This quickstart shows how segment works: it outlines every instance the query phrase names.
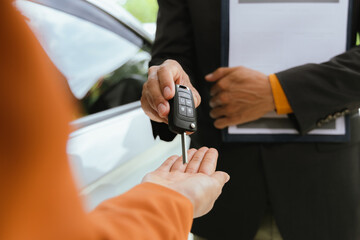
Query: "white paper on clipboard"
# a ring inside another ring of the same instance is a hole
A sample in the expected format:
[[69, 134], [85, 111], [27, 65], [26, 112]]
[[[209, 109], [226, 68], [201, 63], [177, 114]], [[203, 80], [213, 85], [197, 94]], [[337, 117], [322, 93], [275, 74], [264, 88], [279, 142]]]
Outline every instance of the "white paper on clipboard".
[[[332, 57], [342, 53], [346, 50], [348, 14], [349, 0], [229, 0], [229, 48], [228, 61], [229, 67], [244, 66], [264, 73], [268, 75], [274, 73], [307, 63], [319, 63], [327, 61]], [[291, 126], [290, 121], [286, 115], [278, 115], [272, 113], [252, 123], [228, 127], [228, 134], [298, 134], [297, 130]], [[307, 134], [326, 135], [346, 135], [345, 117], [342, 117], [320, 129], [315, 129]]]

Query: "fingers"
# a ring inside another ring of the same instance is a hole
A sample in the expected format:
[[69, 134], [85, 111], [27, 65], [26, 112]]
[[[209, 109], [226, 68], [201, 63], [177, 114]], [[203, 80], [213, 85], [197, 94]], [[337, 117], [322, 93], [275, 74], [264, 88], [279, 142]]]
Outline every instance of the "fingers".
[[162, 171], [169, 172], [174, 163], [179, 157], [180, 156], [174, 155], [168, 158], [168, 159], [164, 161], [158, 169], [155, 170], [157, 171]]
[[236, 117], [226, 117], [217, 119], [214, 123], [214, 126], [218, 129], [224, 129], [224, 128], [229, 126], [234, 125], [245, 123], [241, 118], [242, 117], [238, 116]]
[[205, 79], [210, 82], [213, 82], [218, 80], [222, 78], [232, 71], [232, 68], [222, 67], [221, 67], [217, 69], [213, 72], [205, 76]]
[[157, 71], [158, 78], [159, 80], [159, 84], [160, 90], [166, 100], [169, 100], [173, 98], [175, 94], [175, 82], [178, 82], [181, 77], [181, 66], [175, 61], [171, 60], [167, 60], [161, 65], [160, 65]]
[[207, 153], [208, 149], [207, 147], [202, 147], [196, 152], [190, 160], [187, 166], [185, 171], [188, 173], [197, 173], [205, 155]]
[[232, 88], [232, 82], [233, 84], [232, 78], [230, 74], [229, 72], [229, 74], [220, 79], [214, 84], [210, 90], [210, 94], [211, 96], [215, 96], [219, 94], [224, 91], [234, 90], [230, 88]]
[[233, 72], [234, 70], [234, 68], [230, 68], [222, 67], [220, 68], [219, 68], [212, 73], [209, 74], [205, 76], [205, 80], [212, 82], [218, 81], [210, 90], [210, 95], [213, 96], [214, 96], [223, 90], [227, 87], [229, 81], [227, 81], [226, 76]]
[[229, 91], [223, 91], [221, 92], [220, 92], [211, 98], [209, 104], [212, 108], [223, 105], [230, 103], [232, 101], [234, 101], [233, 96]]
[[141, 104], [144, 111], [152, 120], [159, 122], [163, 122], [167, 123], [168, 115], [170, 111], [170, 106], [168, 100], [172, 99], [175, 93], [175, 83], [184, 85], [189, 87], [192, 91], [194, 99], [195, 107], [199, 106], [201, 99], [199, 94], [195, 88], [191, 84], [188, 76], [183, 70], [180, 64], [173, 60], [167, 60], [159, 66], [153, 66], [149, 68], [148, 76], [148, 80], [144, 85], [141, 100]]
[[[180, 72], [179, 66], [174, 63], [176, 61], [172, 61], [166, 60], [162, 65], [158, 66], [153, 66], [149, 68], [148, 81], [144, 84], [142, 96], [142, 106], [145, 112], [150, 118], [153, 117], [152, 120], [158, 120], [167, 119], [170, 110], [170, 106], [168, 100], [172, 98], [175, 93], [175, 89], [174, 82], [179, 78]], [[149, 106], [151, 107], [153, 111], [149, 110]]]
[[210, 117], [213, 117], [211, 118], [216, 119], [223, 116], [228, 116], [229, 118], [235, 109], [236, 111], [235, 107], [232, 108], [233, 105], [224, 105], [226, 106], [222, 106], [214, 108], [210, 111]]
[[144, 84], [142, 94], [141, 101], [142, 107], [145, 113], [154, 121], [163, 122], [163, 119], [167, 119], [167, 116], [170, 109], [169, 104], [162, 94], [160, 90], [159, 80], [157, 74], [158, 66], [154, 66], [149, 69], [148, 78], [147, 82]]
[[164, 97], [160, 88], [159, 81], [160, 83], [157, 73], [152, 73], [149, 77], [148, 82], [144, 84], [146, 91], [145, 93], [146, 95], [147, 100], [152, 108], [156, 111], [161, 118], [167, 117], [168, 114], [170, 110], [170, 107], [168, 101]]
[[199, 106], [201, 102], [201, 98], [199, 93], [198, 92], [192, 85], [188, 76], [184, 71], [179, 63], [173, 60], [166, 60], [160, 67], [158, 71], [158, 78], [160, 79], [160, 83], [161, 89], [165, 89], [163, 94], [165, 98], [169, 100], [169, 99], [174, 98], [173, 97], [175, 93], [175, 85], [174, 83], [183, 85], [189, 87], [192, 92], [194, 100], [195, 108]]
[[203, 173], [207, 175], [209, 175], [213, 174], [216, 168], [218, 153], [216, 149], [212, 148], [202, 147], [195, 153], [189, 162], [186, 168], [185, 172], [190, 173]]
[[196, 109], [200, 104], [201, 102], [201, 98], [200, 95], [196, 89], [190, 84], [191, 85], [190, 88], [192, 92], [195, 106]]
[[230, 180], [230, 176], [226, 173], [221, 171], [217, 171], [215, 172], [210, 176], [218, 182], [221, 187], [223, 187], [225, 184], [226, 183]]
[[203, 147], [198, 150], [194, 149], [190, 149], [188, 152], [188, 159], [190, 159], [188, 164], [183, 164], [182, 159], [182, 157], [178, 157], [175, 162], [173, 160], [173, 164], [170, 170], [172, 172], [179, 171], [177, 172], [196, 173], [202, 173], [208, 175], [210, 175], [214, 173], [216, 168], [218, 155], [218, 151], [216, 149], [212, 148]]
[[[172, 172], [185, 172], [185, 170], [187, 166], [187, 164], [183, 164], [183, 160], [181, 155], [180, 157], [177, 158], [177, 159], [172, 166], [170, 170]], [[188, 157], [188, 159], [192, 159], [193, 155], [198, 151], [195, 149], [191, 149], [187, 151]]]
[[218, 156], [218, 152], [216, 149], [212, 148], [210, 148], [206, 153], [202, 161], [198, 172], [201, 173], [203, 173], [207, 175], [210, 175], [214, 173], [216, 169], [217, 162]]
[[168, 120], [165, 116], [165, 118], [160, 117], [157, 111], [156, 111], [150, 106], [149, 101], [144, 93], [141, 98], [141, 105], [143, 110], [148, 117], [154, 121], [159, 122], [163, 122], [167, 123], [168, 121]]

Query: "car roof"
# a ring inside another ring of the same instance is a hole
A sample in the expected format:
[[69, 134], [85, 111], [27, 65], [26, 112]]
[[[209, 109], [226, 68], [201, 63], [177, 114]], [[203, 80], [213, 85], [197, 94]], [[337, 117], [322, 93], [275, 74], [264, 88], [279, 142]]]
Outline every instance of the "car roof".
[[[140, 47], [146, 47], [150, 48], [152, 44], [153, 40], [150, 34], [140, 27], [140, 25], [135, 18], [128, 14], [118, 14], [115, 16], [108, 12], [110, 8], [103, 4], [105, 0], [100, 1], [70, 0], [25, 0], [27, 1], [39, 4], [56, 9], [83, 19], [87, 21], [91, 22], [117, 34], [125, 38], [136, 45]], [[116, 11], [124, 13], [126, 11], [122, 9], [118, 4]], [[114, 4], [110, 5], [113, 9]]]

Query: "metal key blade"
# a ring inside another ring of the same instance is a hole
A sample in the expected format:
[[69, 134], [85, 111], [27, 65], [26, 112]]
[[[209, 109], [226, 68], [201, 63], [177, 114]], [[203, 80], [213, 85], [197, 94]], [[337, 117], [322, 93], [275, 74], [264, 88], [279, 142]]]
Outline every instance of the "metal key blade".
[[185, 132], [181, 134], [181, 140], [182, 150], [183, 164], [184, 164], [188, 163], [187, 156], [186, 141], [186, 134]]

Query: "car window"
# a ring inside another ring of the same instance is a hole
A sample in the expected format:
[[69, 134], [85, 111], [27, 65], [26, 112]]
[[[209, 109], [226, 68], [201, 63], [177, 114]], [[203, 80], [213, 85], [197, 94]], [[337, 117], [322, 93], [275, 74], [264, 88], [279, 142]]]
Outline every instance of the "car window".
[[94, 113], [136, 101], [140, 100], [142, 91], [142, 87], [147, 79], [147, 72], [150, 55], [147, 51], [140, 51], [123, 65], [113, 72], [107, 75], [92, 88], [82, 100], [83, 105], [88, 114]]
[[[29, 24], [34, 31], [46, 52], [54, 63], [67, 79], [71, 90], [76, 98], [81, 99], [85, 107], [85, 111], [89, 113], [100, 111], [133, 101], [139, 100], [141, 92], [141, 87], [146, 75], [148, 61], [150, 57], [148, 53], [123, 37], [95, 24], [69, 14], [35, 3], [24, 1], [18, 1], [17, 6], [27, 18]], [[133, 80], [130, 85], [125, 82]]]

